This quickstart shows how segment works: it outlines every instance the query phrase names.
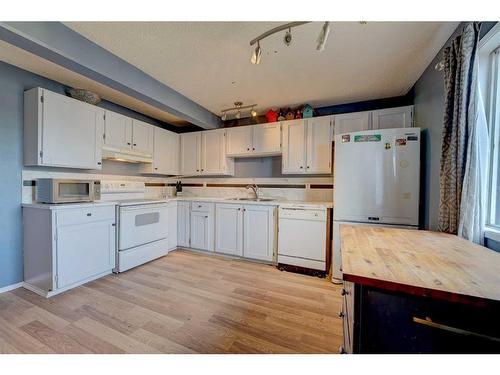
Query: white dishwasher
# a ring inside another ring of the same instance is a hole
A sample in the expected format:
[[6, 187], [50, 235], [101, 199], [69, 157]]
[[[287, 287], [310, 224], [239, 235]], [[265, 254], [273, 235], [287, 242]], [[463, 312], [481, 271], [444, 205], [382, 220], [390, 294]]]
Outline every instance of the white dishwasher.
[[326, 271], [326, 248], [327, 226], [327, 208], [304, 208], [292, 206], [280, 206], [279, 211], [278, 256], [278, 264], [297, 266], [322, 271]]

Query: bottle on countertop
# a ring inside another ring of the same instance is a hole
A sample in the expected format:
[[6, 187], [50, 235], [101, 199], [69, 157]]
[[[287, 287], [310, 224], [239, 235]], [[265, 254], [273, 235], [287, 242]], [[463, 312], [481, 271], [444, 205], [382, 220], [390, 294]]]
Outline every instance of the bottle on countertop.
[[176, 195], [178, 196], [182, 196], [182, 183], [181, 181], [177, 181], [176, 184]]

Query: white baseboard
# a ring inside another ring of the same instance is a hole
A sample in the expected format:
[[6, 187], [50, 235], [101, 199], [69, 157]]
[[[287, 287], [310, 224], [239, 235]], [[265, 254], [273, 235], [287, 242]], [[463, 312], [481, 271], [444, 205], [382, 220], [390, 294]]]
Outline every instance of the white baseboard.
[[20, 283], [13, 284], [3, 287], [0, 288], [0, 294], [3, 293], [19, 288], [23, 286], [23, 282], [18, 282]]

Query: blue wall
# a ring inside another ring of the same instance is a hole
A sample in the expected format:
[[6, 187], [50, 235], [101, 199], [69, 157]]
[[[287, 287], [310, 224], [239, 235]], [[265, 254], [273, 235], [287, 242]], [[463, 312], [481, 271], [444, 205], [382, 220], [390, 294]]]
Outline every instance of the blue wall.
[[[23, 142], [22, 138], [23, 126], [23, 92], [28, 89], [39, 86], [64, 95], [65, 89], [63, 85], [5, 63], [0, 61], [0, 174], [2, 178], [0, 185], [0, 288], [23, 280], [22, 233], [21, 203], [22, 173], [23, 165], [22, 152]], [[104, 101], [99, 106], [169, 129], [169, 125], [150, 118], [111, 103]], [[103, 172], [113, 174], [113, 167], [121, 171], [128, 166], [108, 164]]]

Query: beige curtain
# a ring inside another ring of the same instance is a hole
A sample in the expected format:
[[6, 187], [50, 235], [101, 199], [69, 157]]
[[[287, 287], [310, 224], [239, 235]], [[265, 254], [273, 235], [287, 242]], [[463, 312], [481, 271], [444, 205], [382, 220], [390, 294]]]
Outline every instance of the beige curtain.
[[459, 229], [463, 185], [467, 162], [467, 157], [471, 155], [469, 138], [473, 132], [476, 116], [476, 107], [475, 103], [477, 92], [477, 49], [479, 38], [479, 24], [471, 21], [464, 26], [463, 33], [452, 41], [450, 46], [444, 50], [444, 73], [445, 105], [442, 138], [442, 148], [440, 164], [440, 199], [438, 229], [444, 232], [457, 234]]

